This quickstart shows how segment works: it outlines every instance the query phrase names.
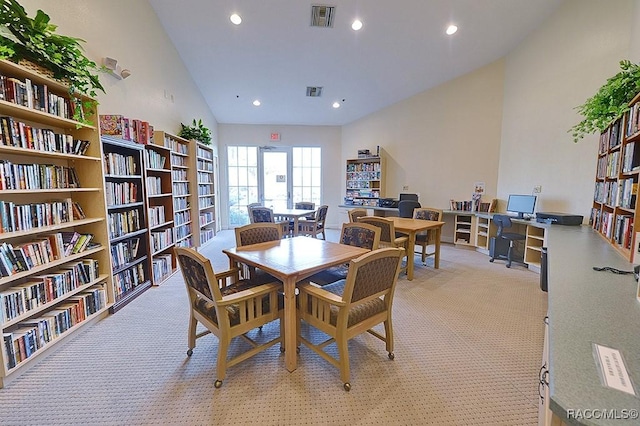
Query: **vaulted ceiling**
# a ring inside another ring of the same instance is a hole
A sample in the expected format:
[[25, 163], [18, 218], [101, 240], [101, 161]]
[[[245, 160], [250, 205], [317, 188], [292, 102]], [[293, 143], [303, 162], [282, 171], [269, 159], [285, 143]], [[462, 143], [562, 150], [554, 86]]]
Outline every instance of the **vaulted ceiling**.
[[[326, 3], [297, 0], [191, 0], [184, 2], [172, 0], [149, 0], [218, 122], [223, 123], [323, 125], [343, 125], [501, 58], [523, 41], [529, 33], [550, 16], [563, 0], [335, 0]], [[333, 27], [325, 28], [311, 26], [312, 5], [334, 5]], [[307, 86], [322, 86], [321, 97], [307, 97]], [[354, 19], [362, 20], [363, 28], [356, 32], [350, 27]], [[452, 23], [458, 27], [457, 33], [448, 36], [444, 31]], [[229, 18], [235, 12], [243, 19], [240, 25], [233, 24]], [[334, 102], [340, 103], [339, 109], [331, 107]], [[261, 106], [251, 104], [257, 99]]]

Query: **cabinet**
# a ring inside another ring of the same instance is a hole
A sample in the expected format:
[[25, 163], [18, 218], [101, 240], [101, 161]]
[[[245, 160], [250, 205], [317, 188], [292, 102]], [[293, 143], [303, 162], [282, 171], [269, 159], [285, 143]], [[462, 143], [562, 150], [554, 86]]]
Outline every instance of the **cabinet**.
[[593, 205], [590, 217], [590, 225], [630, 262], [634, 260], [634, 252], [632, 248], [637, 246], [636, 233], [638, 229], [638, 199], [637, 195], [638, 179], [640, 171], [640, 147], [635, 147], [640, 141], [640, 133], [638, 128], [640, 113], [640, 94], [631, 101], [631, 108], [624, 117], [614, 122], [600, 135], [597, 162]]
[[539, 270], [541, 266], [542, 248], [546, 246], [546, 230], [544, 227], [530, 226], [526, 226], [526, 232], [524, 261], [528, 265], [530, 269], [534, 269]]
[[[3, 337], [0, 372], [0, 386], [4, 386], [50, 349], [85, 326], [106, 315], [114, 299], [111, 276], [102, 167], [102, 155], [99, 132], [96, 126], [78, 123], [71, 119], [72, 111], [68, 88], [59, 82], [42, 76], [13, 63], [0, 61], [0, 163], [0, 325]], [[97, 114], [87, 114], [87, 118], [94, 123], [98, 122]]]
[[491, 215], [486, 214], [476, 214], [476, 225], [475, 229], [476, 249], [480, 252], [489, 255], [489, 247], [490, 239], [496, 236], [497, 232], [497, 228], [493, 223], [491, 219]]
[[456, 245], [475, 246], [475, 235], [476, 215], [473, 213], [455, 213], [454, 230], [454, 242]]
[[197, 245], [202, 246], [208, 242], [215, 236], [217, 220], [216, 215], [216, 195], [215, 186], [217, 177], [215, 174], [213, 148], [195, 141], [196, 154], [192, 163], [192, 167], [196, 172], [196, 179], [192, 180], [193, 186], [191, 191], [194, 195], [197, 194], [196, 212], [198, 220], [197, 233], [198, 240]]
[[384, 182], [385, 164], [382, 156], [347, 160], [346, 167], [346, 187], [345, 204], [361, 206], [378, 206], [378, 199], [384, 196], [385, 183]]
[[115, 300], [111, 309], [114, 313], [151, 286], [150, 275], [149, 247], [146, 197], [142, 154], [144, 146], [120, 139], [102, 136], [104, 156], [103, 162], [107, 205], [107, 216]]
[[194, 169], [191, 167], [190, 156], [196, 156], [192, 151], [192, 142], [174, 135], [161, 131], [154, 132], [155, 141], [170, 149], [170, 156], [172, 187], [174, 218], [174, 237], [175, 245], [179, 247], [194, 247], [196, 244], [193, 233], [194, 227], [192, 219], [192, 207], [196, 205], [192, 200], [191, 187], [190, 182], [196, 178], [192, 175]]
[[173, 274], [176, 270], [176, 261], [172, 251], [175, 239], [174, 230], [174, 219], [171, 168], [171, 152], [170, 148], [154, 143], [145, 145], [144, 153], [148, 207], [148, 221], [151, 264], [151, 278], [153, 285], [159, 285]]

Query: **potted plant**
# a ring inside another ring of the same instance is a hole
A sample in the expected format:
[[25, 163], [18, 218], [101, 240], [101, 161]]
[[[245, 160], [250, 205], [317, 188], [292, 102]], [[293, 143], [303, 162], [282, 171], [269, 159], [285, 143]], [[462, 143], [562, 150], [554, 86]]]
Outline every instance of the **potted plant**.
[[[81, 44], [84, 40], [55, 33], [57, 26], [50, 23], [50, 17], [41, 10], [38, 10], [35, 18], [28, 17], [23, 7], [16, 0], [0, 0], [0, 59], [7, 59], [17, 63], [23, 59], [33, 62], [52, 72], [54, 78], [68, 83], [70, 90], [70, 94], [79, 93], [93, 97], [96, 97], [96, 90], [105, 91], [97, 76], [98, 66], [84, 55]], [[77, 96], [71, 96], [76, 106], [91, 110], [96, 106], [97, 102], [81, 102]], [[74, 117], [77, 121], [87, 123], [81, 108], [75, 108]]]
[[584, 104], [576, 108], [585, 119], [573, 126], [570, 130], [575, 143], [586, 135], [598, 132], [602, 132], [613, 122], [623, 116], [625, 112], [629, 110], [629, 103], [640, 91], [640, 66], [627, 60], [621, 60], [620, 65], [621, 71], [607, 80], [605, 84], [597, 91], [595, 95], [587, 99]]
[[206, 145], [211, 145], [211, 130], [204, 126], [201, 119], [197, 121], [194, 119], [191, 125], [186, 125], [181, 122], [181, 129], [178, 135], [179, 136], [185, 139], [191, 139], [196, 140]]

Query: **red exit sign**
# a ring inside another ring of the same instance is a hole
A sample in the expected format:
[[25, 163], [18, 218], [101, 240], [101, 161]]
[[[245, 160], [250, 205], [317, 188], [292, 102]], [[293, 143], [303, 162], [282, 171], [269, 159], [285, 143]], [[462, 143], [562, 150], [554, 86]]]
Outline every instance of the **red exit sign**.
[[280, 141], [280, 134], [274, 132], [270, 134], [270, 140], [273, 141]]

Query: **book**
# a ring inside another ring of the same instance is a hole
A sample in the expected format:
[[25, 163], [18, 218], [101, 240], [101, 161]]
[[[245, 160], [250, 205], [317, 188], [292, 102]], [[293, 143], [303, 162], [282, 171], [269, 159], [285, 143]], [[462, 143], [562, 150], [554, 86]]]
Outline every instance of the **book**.
[[123, 115], [100, 115], [99, 117], [101, 134], [105, 135], [109, 135], [118, 137], [126, 139], [123, 132]]

